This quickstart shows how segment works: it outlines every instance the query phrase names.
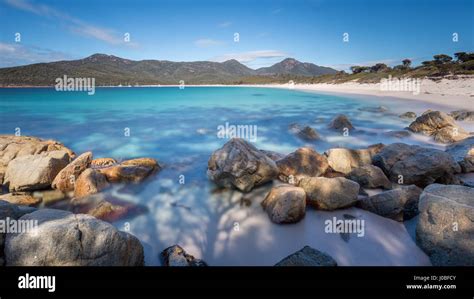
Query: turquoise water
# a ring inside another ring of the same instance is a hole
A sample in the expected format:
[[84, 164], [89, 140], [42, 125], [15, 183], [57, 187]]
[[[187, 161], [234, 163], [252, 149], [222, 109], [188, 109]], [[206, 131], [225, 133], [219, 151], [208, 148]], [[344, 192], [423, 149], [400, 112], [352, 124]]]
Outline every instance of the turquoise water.
[[[408, 108], [387, 100], [381, 103], [390, 109], [383, 113], [362, 111], [358, 108], [374, 108], [381, 104], [368, 98], [356, 98], [310, 93], [284, 89], [217, 87], [187, 87], [183, 89], [168, 87], [164, 88], [97, 88], [93, 97], [84, 92], [57, 92], [53, 89], [0, 89], [0, 134], [14, 134], [17, 127], [22, 134], [58, 140], [78, 153], [92, 151], [95, 157], [112, 157], [120, 160], [137, 157], [154, 157], [166, 167], [161, 173], [142, 185], [127, 190], [117, 186], [106, 192], [123, 199], [144, 205], [149, 209], [146, 214], [114, 223], [121, 230], [126, 225], [145, 245], [147, 265], [159, 264], [157, 257], [161, 250], [176, 243], [213, 265], [273, 264], [286, 255], [310, 243], [315, 247], [335, 251], [307, 232], [298, 237], [292, 230], [299, 232], [312, 223], [310, 219], [288, 228], [271, 224], [259, 205], [260, 198], [265, 195], [265, 189], [255, 195], [245, 195], [235, 191], [213, 192], [214, 186], [206, 177], [207, 160], [212, 152], [229, 140], [217, 138], [217, 127], [227, 122], [232, 125], [257, 125], [257, 147], [286, 154], [304, 145], [311, 145], [320, 153], [331, 147], [342, 146], [357, 148], [379, 142], [390, 143], [401, 139], [387, 137], [383, 132], [403, 129], [410, 123], [398, 117], [398, 113], [412, 110], [419, 112], [427, 108], [421, 106]], [[387, 255], [367, 260], [364, 255], [352, 257], [350, 252], [343, 253], [339, 259], [342, 264], [417, 264], [417, 260], [411, 261], [396, 259], [387, 248]], [[307, 124], [316, 129], [323, 137], [322, 141], [308, 143], [297, 138], [288, 128], [291, 123]], [[347, 137], [326, 128], [333, 117], [341, 113], [347, 114], [357, 129]], [[383, 242], [379, 244], [379, 236], [373, 236], [373, 252], [379, 252], [385, 248]], [[253, 197], [250, 207], [242, 205], [240, 200], [244, 197]], [[414, 143], [427, 143], [426, 139], [409, 138], [403, 142]], [[375, 217], [354, 208], [363, 217]], [[252, 252], [266, 253], [258, 258], [252, 257]], [[180, 175], [185, 176], [185, 184], [179, 184]], [[254, 250], [247, 254], [239, 255], [242, 250]], [[235, 222], [240, 224], [241, 230], [235, 231]], [[296, 238], [290, 245], [287, 238]], [[276, 235], [268, 237], [269, 231]]]

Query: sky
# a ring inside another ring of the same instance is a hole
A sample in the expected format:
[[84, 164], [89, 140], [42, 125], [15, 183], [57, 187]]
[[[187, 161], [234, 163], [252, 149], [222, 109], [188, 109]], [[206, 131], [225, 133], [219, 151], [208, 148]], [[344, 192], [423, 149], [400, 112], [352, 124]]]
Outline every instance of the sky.
[[150, 59], [180, 61], [221, 61], [236, 59], [252, 68], [269, 66], [288, 57], [346, 71], [351, 65], [369, 65], [381, 62], [393, 66], [405, 58], [411, 59], [415, 65], [440, 53], [451, 54], [461, 51], [474, 51], [474, 0], [326, 0], [213, 0], [209, 1], [191, 0], [53, 0], [49, 1], [27, 0], [0, 0], [0, 67], [5, 67], [52, 61], [79, 59], [99, 52], [134, 60]]

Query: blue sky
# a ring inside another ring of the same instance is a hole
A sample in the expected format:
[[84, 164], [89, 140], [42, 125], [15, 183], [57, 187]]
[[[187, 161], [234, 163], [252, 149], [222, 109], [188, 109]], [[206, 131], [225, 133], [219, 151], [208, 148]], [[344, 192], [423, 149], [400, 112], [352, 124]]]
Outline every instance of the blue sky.
[[[0, 67], [85, 57], [95, 53], [104, 53], [135, 60], [152, 59], [179, 61], [192, 61], [201, 60], [222, 61], [234, 58], [253, 68], [271, 65], [287, 57], [293, 57], [299, 60], [346, 70], [350, 65], [367, 65], [379, 62], [395, 65], [404, 58], [411, 58], [415, 63], [430, 59], [432, 55], [441, 53], [452, 54], [459, 51], [474, 51], [474, 1], [470, 0], [330, 0], [236, 0], [232, 1], [150, 0], [81, 0], [44, 1], [32, 0], [0, 0]], [[15, 33], [21, 33], [21, 42], [15, 42]], [[349, 42], [343, 42], [343, 33], [349, 33]], [[124, 42], [125, 33], [130, 33], [130, 42]], [[453, 33], [458, 33], [458, 42], [453, 42]], [[239, 42], [234, 41], [234, 33], [239, 33]]]

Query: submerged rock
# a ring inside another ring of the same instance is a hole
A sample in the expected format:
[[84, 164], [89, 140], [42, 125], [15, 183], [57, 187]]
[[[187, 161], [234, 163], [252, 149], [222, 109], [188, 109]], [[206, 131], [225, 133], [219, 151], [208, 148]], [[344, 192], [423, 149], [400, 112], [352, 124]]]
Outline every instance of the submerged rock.
[[381, 113], [385, 112], [389, 110], [387, 107], [383, 106], [379, 106], [377, 107], [362, 107], [357, 109], [360, 111], [364, 111], [368, 112]]
[[416, 237], [417, 243], [430, 258], [433, 266], [474, 266], [474, 188], [464, 186], [432, 184], [427, 187], [421, 195], [419, 204], [420, 216], [416, 230]]
[[357, 203], [358, 207], [371, 212], [400, 222], [408, 220], [412, 218], [418, 214], [418, 203], [420, 195], [423, 190], [414, 185], [408, 186], [400, 186], [399, 188], [387, 191], [374, 195], [362, 200]]
[[339, 131], [343, 131], [347, 130], [349, 131], [354, 129], [354, 127], [349, 119], [346, 115], [341, 114], [341, 115], [336, 116], [331, 122], [329, 125], [329, 128], [334, 129]]
[[443, 143], [450, 143], [462, 140], [469, 137], [469, 133], [455, 123], [454, 119], [445, 113], [438, 111], [433, 111], [422, 115], [409, 125], [409, 129], [414, 132], [423, 134], [429, 136], [433, 136], [435, 141]]
[[98, 169], [98, 171], [106, 177], [108, 182], [113, 183], [136, 183], [140, 182], [144, 180], [152, 174], [160, 170], [160, 166], [153, 166], [153, 164], [146, 164], [142, 165], [136, 164], [125, 164], [120, 164]]
[[261, 204], [264, 209], [268, 214], [271, 220], [276, 223], [294, 223], [299, 221], [305, 216], [306, 200], [306, 196], [305, 191], [301, 188], [290, 185], [280, 185], [271, 189], [271, 190]]
[[187, 253], [183, 248], [178, 245], [174, 245], [167, 248], [160, 253], [160, 258], [162, 262], [163, 266], [169, 266], [173, 267], [178, 266], [208, 266], [203, 260], [197, 259], [193, 256]]
[[446, 152], [450, 154], [461, 167], [462, 168], [462, 172], [466, 173], [470, 172], [474, 172], [474, 136], [452, 144], [446, 149]]
[[6, 265], [11, 266], [144, 266], [144, 257], [143, 248], [138, 239], [127, 233], [119, 231], [111, 225], [88, 215], [80, 214], [75, 214], [65, 211], [49, 209], [41, 209], [21, 217], [20, 220], [27, 220], [38, 221], [38, 227], [32, 232], [26, 233], [8, 234], [6, 238], [5, 247]]
[[384, 133], [386, 136], [398, 138], [405, 138], [411, 136], [411, 133], [409, 131], [403, 130], [400, 130], [396, 131], [389, 131]]
[[50, 187], [54, 179], [57, 175], [69, 162], [69, 156], [67, 152], [63, 151], [49, 151], [33, 155], [26, 155], [16, 158], [9, 162], [5, 174], [4, 183], [8, 185], [10, 191], [29, 191], [45, 189]]
[[461, 168], [449, 154], [440, 150], [425, 148], [415, 145], [409, 145], [402, 143], [395, 143], [387, 146], [381, 150], [378, 154], [373, 157], [373, 164], [381, 168], [391, 181], [401, 184], [409, 185], [414, 184], [422, 188], [435, 182], [450, 184], [454, 183], [458, 184], [459, 180], [454, 175], [460, 172]]
[[416, 113], [412, 112], [406, 112], [398, 116], [401, 118], [406, 119], [415, 119], [417, 117]]
[[334, 178], [316, 177], [309, 178], [302, 178], [299, 183], [299, 187], [303, 188], [306, 193], [307, 199], [307, 204], [322, 210], [333, 210], [341, 208], [345, 208], [354, 205], [358, 199], [358, 196], [360, 187], [358, 183], [341, 177]]
[[365, 149], [356, 149], [336, 148], [330, 149], [325, 153], [328, 158], [328, 163], [331, 168], [336, 171], [342, 173], [347, 174], [353, 170], [351, 169], [357, 168], [363, 166], [372, 164], [372, 157], [376, 155], [385, 146], [382, 144], [376, 144], [372, 145]]
[[315, 249], [308, 246], [305, 246], [304, 248], [290, 255], [278, 262], [275, 266], [337, 266], [337, 262], [333, 258], [327, 254]]
[[388, 179], [384, 173], [379, 167], [371, 165], [365, 165], [358, 168], [353, 169], [347, 176], [347, 178], [356, 182], [362, 187], [367, 188], [378, 188], [380, 187], [386, 189], [391, 189], [391, 183]]
[[94, 169], [89, 168], [82, 172], [77, 179], [75, 186], [74, 193], [74, 197], [78, 198], [86, 196], [97, 193], [105, 189], [109, 186], [105, 175]]
[[281, 159], [276, 162], [279, 170], [279, 179], [285, 182], [289, 182], [289, 177], [293, 176], [294, 181], [293, 184], [297, 182], [299, 178], [304, 176], [315, 177], [319, 176], [326, 172], [329, 166], [327, 158], [325, 156], [318, 153], [311, 148], [307, 147], [303, 147]]
[[248, 142], [243, 139], [238, 138], [234, 138], [229, 141], [221, 148], [215, 151], [211, 156], [208, 163], [207, 177], [219, 186], [229, 188], [234, 187], [246, 193], [256, 186], [261, 185], [274, 179], [278, 174], [278, 169], [275, 162]]
[[305, 126], [305, 127], [298, 131], [296, 134], [300, 139], [307, 141], [314, 141], [322, 139], [318, 132], [314, 129], [308, 126]]
[[90, 166], [92, 159], [92, 152], [85, 152], [79, 156], [65, 167], [61, 170], [55, 178], [51, 185], [53, 189], [57, 189], [63, 192], [73, 191], [77, 179], [82, 172]]
[[464, 110], [458, 110], [456, 111], [452, 111], [449, 115], [458, 121], [474, 121], [474, 111]]

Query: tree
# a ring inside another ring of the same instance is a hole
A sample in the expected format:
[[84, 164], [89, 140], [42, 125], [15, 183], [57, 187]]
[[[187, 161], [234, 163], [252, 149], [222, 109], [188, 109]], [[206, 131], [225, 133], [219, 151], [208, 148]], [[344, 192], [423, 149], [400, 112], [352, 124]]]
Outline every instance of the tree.
[[374, 65], [375, 66], [370, 67], [370, 72], [379, 72], [384, 71], [389, 69], [389, 68], [386, 64], [382, 63], [378, 63]]
[[350, 68], [353, 74], [355, 74], [363, 72], [367, 72], [369, 69], [368, 67], [362, 66], [354, 66], [350, 67]]
[[410, 68], [412, 61], [409, 59], [404, 59], [402, 62], [404, 67], [406, 68]]
[[452, 57], [448, 55], [444, 54], [433, 55], [434, 61], [437, 64], [441, 64], [450, 63], [448, 62], [452, 61]]
[[472, 60], [474, 60], [474, 53], [458, 52], [456, 53], [454, 53], [454, 55], [457, 59], [457, 61], [463, 63]]

